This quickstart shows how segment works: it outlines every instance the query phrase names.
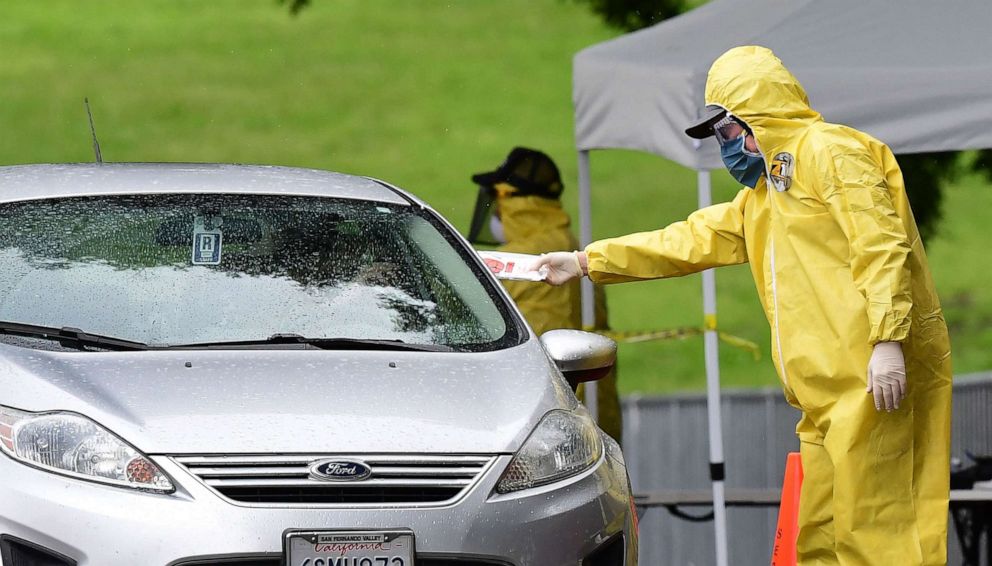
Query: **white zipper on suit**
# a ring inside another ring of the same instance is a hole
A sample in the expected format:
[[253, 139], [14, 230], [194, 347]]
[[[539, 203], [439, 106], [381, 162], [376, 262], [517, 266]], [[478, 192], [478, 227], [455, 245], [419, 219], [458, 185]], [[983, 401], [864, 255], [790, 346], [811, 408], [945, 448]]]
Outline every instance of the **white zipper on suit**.
[[[777, 294], [777, 282], [775, 249], [774, 230], [770, 222], [769, 228], [770, 234], [770, 260], [771, 282], [773, 299], [774, 317], [774, 328], [776, 347], [778, 355], [781, 374], [784, 385], [788, 388], [788, 379], [783, 358], [779, 325], [779, 308]], [[772, 214], [772, 218], [771, 222], [774, 222], [776, 214], [775, 205], [775, 193], [770, 181], [771, 177], [770, 168], [763, 152], [761, 151], [765, 167], [765, 171], [766, 191], [771, 204]], [[757, 140], [755, 137], [755, 144], [760, 153], [760, 146], [757, 146]]]
[[[777, 297], [777, 284], [775, 250], [774, 231], [771, 225], [769, 227], [770, 234], [769, 238], [770, 242], [770, 262], [771, 280], [774, 314], [774, 330], [776, 350], [778, 354], [780, 371], [784, 385], [788, 388], [788, 379], [785, 367], [782, 350], [779, 326], [779, 307]], [[763, 160], [765, 172], [766, 190], [772, 211], [772, 221], [774, 220], [775, 212], [775, 191], [770, 183], [771, 173], [766, 155], [762, 150], [755, 135], [755, 144], [759, 154], [761, 154]]]
[[[770, 236], [771, 241], [770, 250], [770, 261], [771, 283], [773, 299], [775, 340], [783, 382], [788, 387], [788, 379], [785, 368], [782, 350], [779, 326], [779, 308], [777, 298], [776, 262], [775, 255], [775, 246], [774, 235]], [[775, 198], [770, 193], [768, 198]]]

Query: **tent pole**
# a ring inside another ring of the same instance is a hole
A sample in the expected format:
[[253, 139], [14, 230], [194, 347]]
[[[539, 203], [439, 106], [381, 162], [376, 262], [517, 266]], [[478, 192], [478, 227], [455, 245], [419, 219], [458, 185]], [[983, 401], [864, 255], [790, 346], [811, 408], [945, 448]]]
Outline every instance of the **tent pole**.
[[[580, 226], [580, 245], [582, 249], [592, 241], [591, 218], [591, 188], [589, 154], [589, 150], [579, 150], [578, 155], [579, 222]], [[595, 324], [595, 315], [594, 294], [592, 281], [584, 277], [581, 281], [581, 319], [583, 329], [592, 329]], [[598, 423], [598, 409], [597, 386], [596, 381], [584, 383], [585, 397], [585, 404], [593, 419]]]
[[[718, 334], [716, 322], [716, 297], [715, 274], [713, 268], [702, 272], [703, 291], [704, 321], [705, 332], [704, 337], [705, 367], [707, 384], [707, 405], [709, 437], [710, 473], [712, 484], [716, 558], [716, 566], [727, 566], [728, 560], [726, 512], [724, 486], [724, 463], [721, 414], [719, 364], [718, 351]], [[699, 208], [712, 205], [710, 174], [709, 170], [699, 170], [697, 175]]]

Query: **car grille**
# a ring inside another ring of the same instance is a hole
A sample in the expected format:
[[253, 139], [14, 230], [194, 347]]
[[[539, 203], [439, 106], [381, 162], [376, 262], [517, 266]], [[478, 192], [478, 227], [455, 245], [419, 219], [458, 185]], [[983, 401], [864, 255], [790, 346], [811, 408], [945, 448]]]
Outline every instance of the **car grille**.
[[[290, 456], [260, 455], [223, 455], [219, 456], [178, 456], [173, 458], [207, 485], [228, 499], [245, 503], [264, 505], [307, 504], [356, 506], [386, 505], [427, 505], [448, 503], [458, 498], [469, 489], [494, 462], [494, 456], [348, 455], [294, 455]], [[360, 460], [372, 469], [372, 477], [359, 481], [334, 482], [310, 478], [309, 465], [323, 459]]]
[[77, 562], [36, 544], [3, 534], [0, 538], [0, 564], [11, 566], [75, 566]]
[[582, 566], [622, 566], [626, 563], [625, 558], [625, 538], [622, 532], [612, 537], [608, 542], [603, 544], [583, 560]]

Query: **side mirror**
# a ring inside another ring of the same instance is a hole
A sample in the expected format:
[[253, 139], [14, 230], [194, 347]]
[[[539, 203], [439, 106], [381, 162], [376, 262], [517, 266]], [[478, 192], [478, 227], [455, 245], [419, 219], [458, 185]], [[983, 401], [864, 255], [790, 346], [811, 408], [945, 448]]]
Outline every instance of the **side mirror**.
[[558, 329], [545, 332], [540, 338], [548, 353], [574, 390], [580, 383], [598, 380], [606, 376], [615, 364], [617, 348], [616, 342], [598, 334], [576, 330]]

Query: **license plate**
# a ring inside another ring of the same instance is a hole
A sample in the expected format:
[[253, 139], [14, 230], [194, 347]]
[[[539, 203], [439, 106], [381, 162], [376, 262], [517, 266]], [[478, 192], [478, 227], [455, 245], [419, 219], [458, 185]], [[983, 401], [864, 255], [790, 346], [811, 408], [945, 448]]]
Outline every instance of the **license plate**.
[[411, 531], [289, 531], [284, 536], [285, 562], [286, 566], [414, 566], [414, 537]]

